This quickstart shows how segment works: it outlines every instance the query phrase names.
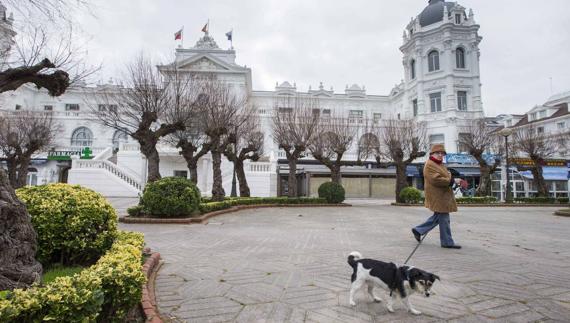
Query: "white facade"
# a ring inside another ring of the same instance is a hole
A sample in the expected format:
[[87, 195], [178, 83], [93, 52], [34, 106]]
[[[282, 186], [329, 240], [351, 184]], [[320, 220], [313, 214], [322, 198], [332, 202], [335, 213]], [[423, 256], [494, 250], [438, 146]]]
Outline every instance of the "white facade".
[[[457, 152], [457, 140], [462, 124], [467, 120], [484, 117], [481, 93], [479, 62], [479, 26], [475, 22], [473, 12], [456, 3], [432, 0], [426, 8], [406, 26], [401, 47], [404, 79], [385, 95], [369, 95], [364, 86], [355, 85], [347, 86], [343, 93], [335, 93], [332, 89], [328, 90], [321, 84], [316, 88], [300, 94], [295, 85], [285, 81], [276, 84], [274, 91], [256, 91], [252, 89], [252, 69], [236, 64], [236, 51], [232, 49], [221, 49], [207, 33], [191, 48], [177, 48], [174, 63], [179, 70], [191, 72], [213, 72], [222, 80], [249, 94], [261, 117], [265, 140], [263, 161], [246, 164], [246, 173], [253, 196], [275, 196], [277, 192], [277, 160], [283, 157], [271, 137], [270, 117], [280, 98], [289, 95], [299, 95], [319, 98], [321, 114], [328, 112], [352, 118], [357, 123], [365, 119], [373, 120], [395, 118], [426, 121], [431, 143], [444, 143], [448, 152]], [[55, 151], [79, 150], [86, 146], [90, 147], [96, 157], [92, 160], [74, 160], [72, 165], [68, 162], [46, 160], [47, 154], [39, 154], [33, 167], [37, 169], [37, 184], [41, 184], [65, 180], [65, 173], [69, 172], [68, 181], [91, 187], [107, 196], [136, 196], [144, 186], [146, 175], [146, 162], [134, 142], [111, 129], [103, 127], [89, 117], [88, 103], [103, 102], [102, 93], [120, 85], [110, 83], [93, 87], [76, 87], [68, 89], [64, 95], [56, 98], [48, 96], [46, 92], [27, 85], [12, 93], [4, 93], [2, 110], [27, 109], [41, 111], [52, 111], [63, 127]], [[187, 170], [185, 161], [174, 148], [161, 145], [159, 149], [161, 158], [160, 169], [162, 176], [182, 175]], [[201, 160], [198, 171], [200, 190], [208, 195], [212, 185], [211, 159], [209, 155]], [[232, 167], [226, 159], [222, 170], [226, 195], [231, 191]], [[356, 147], [346, 155], [347, 159], [356, 159]], [[172, 65], [159, 66], [160, 71], [168, 72]]]

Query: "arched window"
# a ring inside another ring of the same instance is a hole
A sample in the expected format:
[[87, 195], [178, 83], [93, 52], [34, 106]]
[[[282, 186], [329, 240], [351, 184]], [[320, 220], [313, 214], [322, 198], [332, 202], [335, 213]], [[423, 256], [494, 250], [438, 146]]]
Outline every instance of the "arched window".
[[128, 135], [124, 132], [120, 130], [116, 130], [113, 136], [112, 141], [113, 149], [114, 151], [118, 150], [121, 143], [125, 143], [128, 142]]
[[410, 76], [412, 80], [415, 79], [416, 75], [415, 66], [415, 60], [412, 59], [410, 63]]
[[439, 59], [439, 55], [438, 51], [434, 50], [428, 53], [428, 69], [430, 72], [439, 70], [440, 68]]
[[81, 127], [74, 130], [74, 131], [71, 138], [71, 146], [80, 147], [88, 147], [92, 145], [93, 137], [92, 131], [85, 127]]
[[374, 158], [378, 152], [380, 148], [380, 144], [379, 140], [377, 136], [371, 133], [366, 133], [362, 135], [358, 142], [358, 159], [363, 159], [365, 160], [369, 158]]
[[456, 67], [459, 68], [465, 68], [465, 52], [463, 48], [457, 48], [456, 51]]

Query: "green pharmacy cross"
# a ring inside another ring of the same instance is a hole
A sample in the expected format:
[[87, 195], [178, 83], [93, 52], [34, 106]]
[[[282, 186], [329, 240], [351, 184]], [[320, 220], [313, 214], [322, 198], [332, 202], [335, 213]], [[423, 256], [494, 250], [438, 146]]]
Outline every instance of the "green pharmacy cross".
[[89, 147], [85, 147], [81, 152], [80, 160], [81, 159], [91, 159], [94, 157], [91, 155], [93, 152]]

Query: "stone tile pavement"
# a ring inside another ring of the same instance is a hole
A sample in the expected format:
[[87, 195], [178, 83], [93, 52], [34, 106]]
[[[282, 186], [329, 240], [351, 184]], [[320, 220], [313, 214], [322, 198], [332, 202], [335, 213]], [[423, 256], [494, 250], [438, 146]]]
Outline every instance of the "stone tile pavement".
[[357, 249], [363, 256], [402, 263], [416, 244], [409, 229], [431, 215], [425, 208], [398, 207], [358, 200], [352, 208], [281, 208], [246, 210], [214, 218], [206, 225], [120, 225], [124, 229], [144, 232], [148, 246], [161, 253], [164, 263], [155, 282], [159, 309], [165, 319], [177, 322], [437, 322], [570, 322], [570, 218], [552, 216], [553, 208], [463, 208], [451, 218], [455, 240], [465, 247], [459, 251], [439, 248], [438, 229], [432, 231], [411, 261], [412, 265], [438, 274], [443, 279], [434, 286], [436, 294], [429, 298], [414, 294], [412, 301], [424, 314], [418, 317], [407, 313], [401, 304], [395, 303], [396, 314], [388, 313], [383, 304], [374, 303], [363, 294], [359, 295], [360, 302], [354, 309], [347, 304], [351, 270], [346, 261], [348, 253]]

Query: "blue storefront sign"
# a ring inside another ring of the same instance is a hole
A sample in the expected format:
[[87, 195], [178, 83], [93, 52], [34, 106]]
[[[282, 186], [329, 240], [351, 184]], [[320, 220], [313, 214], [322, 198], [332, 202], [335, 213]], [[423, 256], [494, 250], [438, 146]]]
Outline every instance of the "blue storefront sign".
[[[477, 165], [478, 163], [476, 159], [472, 156], [468, 154], [449, 153], [445, 157], [445, 162], [449, 164], [453, 163], [454, 164]], [[490, 154], [483, 154], [482, 157], [486, 161], [488, 165], [493, 165], [496, 159], [501, 159], [500, 155]]]

